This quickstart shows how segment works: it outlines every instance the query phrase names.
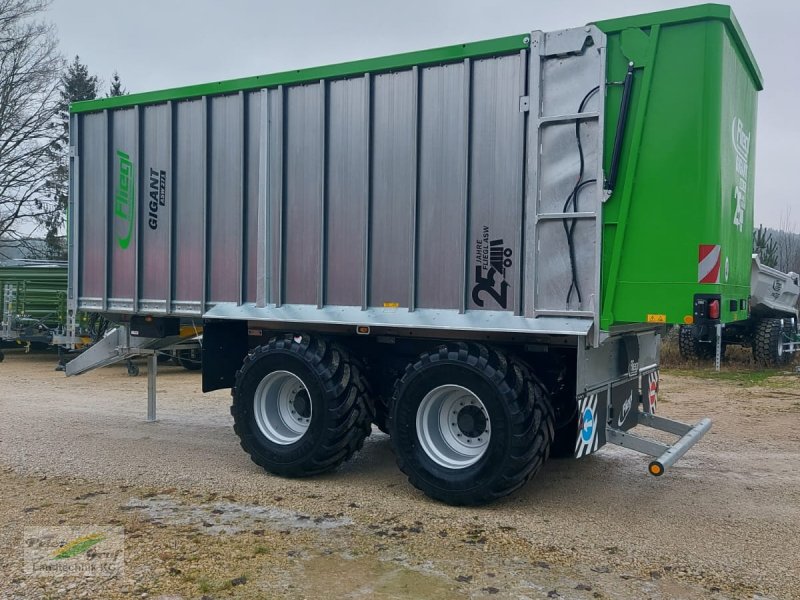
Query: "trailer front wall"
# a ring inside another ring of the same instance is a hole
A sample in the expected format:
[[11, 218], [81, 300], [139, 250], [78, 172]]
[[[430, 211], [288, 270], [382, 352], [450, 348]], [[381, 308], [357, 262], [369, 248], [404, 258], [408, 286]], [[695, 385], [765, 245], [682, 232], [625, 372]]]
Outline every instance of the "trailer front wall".
[[[624, 77], [630, 61], [635, 65], [635, 75], [618, 185], [603, 209], [603, 329], [618, 323], [646, 322], [689, 323], [693, 320], [693, 299], [698, 294], [720, 295], [722, 323], [747, 318], [753, 221], [757, 93], [762, 87], [760, 74], [729, 6], [705, 5], [597, 23], [608, 34], [609, 78], [619, 80]], [[607, 121], [617, 122], [622, 91], [618, 85], [608, 87]], [[615, 142], [614, 129], [606, 129], [606, 168]]]

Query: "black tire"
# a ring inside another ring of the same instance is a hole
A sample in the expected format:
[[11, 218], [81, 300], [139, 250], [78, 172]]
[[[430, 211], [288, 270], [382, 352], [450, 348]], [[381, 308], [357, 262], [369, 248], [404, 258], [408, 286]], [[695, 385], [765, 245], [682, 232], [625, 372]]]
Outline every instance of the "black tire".
[[710, 342], [703, 343], [696, 339], [693, 334], [693, 326], [682, 326], [679, 329], [678, 341], [679, 343], [679, 350], [681, 357], [687, 360], [706, 360], [713, 359], [716, 351], [715, 344]]
[[783, 329], [780, 319], [770, 318], [758, 320], [754, 331], [752, 343], [753, 355], [755, 362], [760, 365], [770, 367], [774, 367], [787, 364], [791, 358], [791, 354], [782, 351]]
[[140, 369], [138, 365], [134, 364], [131, 360], [128, 359], [126, 369], [127, 367], [127, 373], [129, 377], [138, 377], [140, 373]]
[[183, 350], [178, 350], [176, 353], [176, 358], [180, 366], [189, 371], [199, 371], [202, 367], [202, 355], [200, 347]]
[[[413, 485], [430, 497], [454, 505], [478, 505], [506, 496], [522, 486], [538, 471], [547, 459], [553, 434], [553, 412], [544, 388], [522, 363], [506, 357], [503, 353], [479, 344], [449, 343], [421, 355], [417, 362], [409, 365], [396, 385], [389, 422], [391, 440], [398, 464]], [[475, 395], [484, 406], [491, 426], [491, 435], [485, 451], [475, 463], [463, 468], [449, 468], [434, 461], [424, 448], [418, 436], [416, 422], [418, 409], [428, 393], [443, 385], [457, 385]]]
[[1, 350], [0, 353], [0, 362], [4, 362], [3, 361], [5, 357], [4, 353]]
[[[291, 477], [309, 476], [333, 470], [360, 450], [371, 430], [366, 383], [357, 366], [350, 361], [347, 353], [342, 347], [317, 337], [285, 335], [271, 339], [267, 344], [251, 351], [245, 359], [242, 367], [236, 374], [231, 411], [234, 421], [234, 430], [239, 437], [241, 445], [255, 463], [271, 473]], [[254, 413], [255, 394], [260, 382], [274, 371], [285, 371], [299, 378], [307, 389], [311, 410], [310, 422], [307, 431], [292, 444], [280, 444], [269, 439], [259, 426]]]

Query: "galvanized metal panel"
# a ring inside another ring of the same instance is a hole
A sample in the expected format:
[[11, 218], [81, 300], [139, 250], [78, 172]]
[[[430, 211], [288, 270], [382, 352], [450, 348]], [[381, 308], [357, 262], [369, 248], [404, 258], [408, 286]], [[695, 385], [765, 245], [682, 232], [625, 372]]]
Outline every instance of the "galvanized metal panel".
[[415, 167], [412, 161], [415, 123], [412, 118], [415, 99], [413, 74], [410, 70], [378, 75], [373, 78], [372, 111], [372, 130], [370, 228], [369, 306], [408, 306], [412, 210], [416, 190]]
[[465, 234], [463, 227], [465, 216], [465, 198], [467, 182], [467, 166], [464, 157], [467, 143], [466, 116], [468, 108], [467, 93], [465, 87], [466, 67], [464, 63], [423, 68], [420, 73], [419, 106], [419, 136], [417, 252], [417, 306], [424, 308], [459, 308], [463, 297], [462, 276], [465, 266]]
[[[577, 214], [561, 215], [579, 169], [574, 121], [581, 119], [585, 178], [601, 177], [602, 93], [588, 99], [582, 116], [574, 115], [587, 90], [602, 80], [602, 39], [583, 29], [558, 36], [533, 33], [531, 69], [526, 51], [342, 79], [156, 105], [104, 115], [82, 114], [79, 211], [81, 294], [87, 306], [107, 302], [110, 309], [125, 311], [139, 281], [139, 311], [202, 315], [211, 305], [221, 304], [207, 314], [227, 319], [242, 312], [229, 305], [248, 303], [247, 318], [302, 318], [312, 322], [384, 322], [411, 327], [500, 328], [551, 333], [561, 327], [546, 319], [595, 317], [597, 285], [599, 185], [588, 185], [581, 194]], [[113, 148], [119, 143], [132, 146], [129, 152], [138, 174], [139, 248], [132, 239], [128, 254], [110, 247], [119, 236], [106, 202], [120, 173], [113, 165]], [[562, 221], [576, 219], [573, 239], [583, 303], [564, 302], [570, 281], [569, 251]], [[151, 173], [156, 191], [158, 227], [150, 227]], [[139, 252], [141, 265], [128, 260]], [[104, 279], [106, 257], [110, 280]], [[84, 232], [98, 230], [96, 239]]]
[[326, 303], [332, 305], [361, 306], [361, 283], [365, 260], [363, 249], [368, 200], [367, 191], [363, 183], [367, 176], [368, 164], [367, 147], [365, 143], [366, 131], [366, 103], [365, 92], [366, 82], [364, 78], [331, 81], [328, 96], [327, 183], [326, 216], [327, 229], [326, 242]]
[[261, 127], [261, 92], [248, 93], [246, 102], [247, 112], [246, 124], [247, 138], [245, 142], [246, 155], [245, 192], [246, 203], [243, 220], [245, 225], [244, 255], [243, 259], [245, 276], [244, 289], [244, 301], [249, 302], [255, 302], [257, 296], [258, 212], [258, 205], [260, 200], [259, 189], [259, 180], [261, 153], [260, 149], [261, 139], [260, 133]]
[[[601, 161], [605, 75], [605, 36], [593, 26], [544, 34], [536, 32], [532, 35], [529, 82], [531, 115], [529, 119], [527, 197], [525, 219], [526, 243], [525, 272], [527, 281], [534, 280], [525, 293], [525, 315], [532, 316], [568, 314], [591, 317], [596, 324], [599, 318], [599, 278], [600, 262], [599, 245], [603, 174]], [[595, 326], [593, 343], [599, 343], [599, 329]], [[573, 198], [577, 187], [577, 203]]]
[[322, 198], [321, 191], [323, 168], [320, 159], [323, 137], [321, 117], [322, 97], [321, 85], [317, 84], [292, 87], [286, 90], [284, 156], [285, 188], [285, 204], [283, 249], [285, 303], [317, 304], [317, 283], [320, 275], [319, 266]]
[[[546, 125], [542, 127], [541, 141], [547, 150], [541, 157], [541, 171], [539, 181], [540, 191], [538, 213], [557, 213], [565, 211], [565, 204], [575, 187], [580, 167], [580, 154], [578, 150], [575, 122]], [[584, 171], [582, 181], [595, 178], [599, 160], [598, 127], [596, 121], [582, 121], [580, 127], [581, 144], [584, 158]], [[578, 210], [586, 210], [593, 211], [597, 209], [597, 187], [590, 184], [581, 190], [578, 199]], [[571, 201], [566, 210], [573, 211], [574, 207]]]
[[[114, 194], [114, 209], [110, 219], [110, 238], [108, 242], [110, 250], [108, 291], [109, 301], [121, 303], [131, 303], [131, 310], [134, 295], [136, 262], [136, 220], [135, 207], [140, 205], [141, 191], [140, 172], [136, 165], [138, 148], [137, 126], [134, 109], [125, 109], [111, 112], [112, 134], [110, 142], [112, 157], [110, 193]], [[128, 209], [122, 207], [120, 196], [125, 192], [121, 188], [130, 177], [129, 185], [133, 186], [133, 202]]]
[[469, 257], [468, 281], [470, 309], [497, 310], [516, 310], [518, 302], [517, 277], [521, 259], [521, 249], [519, 231], [523, 212], [522, 201], [523, 156], [521, 152], [524, 129], [524, 114], [519, 111], [520, 83], [521, 56], [515, 55], [474, 61], [473, 67], [470, 140], [471, 152], [470, 170]]
[[242, 263], [241, 250], [241, 217], [242, 211], [243, 145], [241, 121], [243, 117], [240, 96], [213, 97], [210, 104], [209, 129], [209, 188], [207, 229], [208, 279], [208, 299], [209, 303], [222, 302], [237, 302], [239, 295], [239, 275]]
[[[70, 115], [69, 137], [68, 206], [67, 238], [68, 272], [67, 311], [73, 316], [77, 313], [79, 280], [78, 271], [78, 261], [81, 217], [80, 210], [80, 136], [79, 115]], [[75, 323], [74, 317], [67, 321], [69, 327]], [[67, 336], [75, 332], [69, 331]]]
[[268, 92], [269, 118], [267, 137], [269, 162], [266, 185], [268, 186], [268, 217], [266, 225], [269, 229], [269, 240], [267, 262], [270, 267], [268, 282], [268, 300], [278, 306], [282, 305], [284, 296], [283, 273], [284, 197], [284, 122], [285, 90], [282, 86]]
[[591, 311], [595, 306], [596, 300], [595, 275], [595, 253], [598, 249], [596, 245], [595, 224], [593, 219], [576, 219], [573, 234], [577, 281], [582, 295], [582, 302], [578, 302], [577, 294], [573, 291], [570, 303], [566, 302], [571, 280], [571, 271], [566, 233], [564, 228], [565, 222], [559, 219], [539, 223], [538, 240], [540, 250], [537, 265], [537, 311]]
[[109, 200], [107, 187], [108, 169], [106, 126], [106, 113], [95, 113], [81, 116], [80, 209], [79, 270], [80, 280], [78, 294], [80, 298], [101, 299], [106, 295], [104, 268], [107, 249], [105, 226]]
[[175, 190], [174, 219], [174, 301], [180, 304], [184, 312], [200, 311], [203, 291], [204, 255], [203, 227], [204, 215], [205, 178], [204, 171], [206, 149], [204, 144], [203, 99], [176, 103], [175, 126]]
[[140, 166], [142, 186], [141, 192], [140, 215], [141, 264], [140, 269], [140, 297], [147, 301], [165, 301], [169, 296], [170, 221], [167, 207], [172, 204], [170, 180], [172, 175], [170, 167], [172, 138], [170, 108], [167, 104], [144, 107], [142, 116], [143, 150], [143, 160]]

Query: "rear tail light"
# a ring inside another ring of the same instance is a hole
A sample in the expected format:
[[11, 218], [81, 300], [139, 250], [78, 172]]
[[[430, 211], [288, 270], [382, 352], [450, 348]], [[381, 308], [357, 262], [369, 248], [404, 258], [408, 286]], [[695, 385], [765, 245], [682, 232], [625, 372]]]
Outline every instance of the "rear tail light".
[[708, 303], [708, 317], [715, 320], [720, 318], [720, 302], [717, 298]]

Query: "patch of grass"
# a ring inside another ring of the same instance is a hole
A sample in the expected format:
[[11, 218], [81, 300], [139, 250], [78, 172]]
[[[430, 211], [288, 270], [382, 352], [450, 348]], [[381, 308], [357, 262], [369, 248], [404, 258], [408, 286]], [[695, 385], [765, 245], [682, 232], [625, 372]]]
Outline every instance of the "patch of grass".
[[231, 589], [233, 586], [233, 584], [231, 580], [223, 580], [225, 581], [218, 582], [215, 587], [216, 591], [223, 591]]
[[693, 377], [716, 380], [733, 382], [748, 387], [759, 385], [766, 386], [785, 387], [786, 385], [783, 380], [769, 382], [770, 378], [781, 375], [783, 370], [772, 369], [754, 370], [747, 369], [727, 370], [716, 371], [712, 368], [666, 368], [661, 371], [665, 373], [678, 376]]
[[263, 545], [256, 545], [254, 549], [254, 554], [257, 555], [261, 555], [269, 553], [270, 551], [268, 547]]
[[212, 592], [220, 592], [229, 590], [234, 587], [243, 585], [247, 583], [248, 579], [246, 575], [242, 574], [232, 579], [226, 579], [212, 580], [204, 577], [197, 580], [196, 582], [198, 590], [200, 593], [204, 594]]

